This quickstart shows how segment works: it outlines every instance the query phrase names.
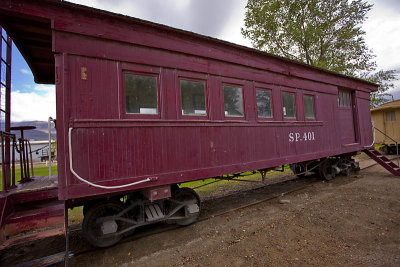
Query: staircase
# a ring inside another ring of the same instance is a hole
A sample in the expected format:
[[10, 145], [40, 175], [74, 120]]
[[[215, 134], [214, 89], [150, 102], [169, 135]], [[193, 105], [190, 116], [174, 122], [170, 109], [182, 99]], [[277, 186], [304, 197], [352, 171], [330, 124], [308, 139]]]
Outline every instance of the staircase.
[[364, 149], [363, 152], [382, 166], [391, 173], [396, 176], [400, 176], [400, 170], [399, 166], [398, 166], [389, 159], [373, 148], [367, 148], [369, 149]]

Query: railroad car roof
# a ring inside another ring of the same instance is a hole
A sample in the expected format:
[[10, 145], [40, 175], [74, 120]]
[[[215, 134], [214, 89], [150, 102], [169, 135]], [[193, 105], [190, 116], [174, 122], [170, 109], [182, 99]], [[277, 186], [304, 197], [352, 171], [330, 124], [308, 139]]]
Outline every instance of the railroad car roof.
[[[54, 13], [38, 14], [38, 18], [33, 19], [23, 15], [24, 9], [23, 4], [19, 3], [24, 1], [6, 0], [0, 0], [0, 23], [10, 35], [24, 57], [31, 69], [37, 83], [44, 83], [53, 84], [55, 79], [54, 70], [54, 58], [52, 48], [52, 20], [57, 20], [57, 13], [53, 7], [60, 8], [71, 11], [79, 11], [84, 12], [86, 17], [90, 16], [108, 18], [117, 21], [140, 25], [186, 37], [192, 39], [202, 40], [234, 49], [238, 49], [242, 52], [259, 55], [263, 57], [277, 59], [283, 62], [300, 66], [320, 72], [355, 81], [360, 82], [369, 86], [371, 90], [377, 90], [377, 85], [368, 81], [322, 69], [299, 62], [247, 47], [214, 38], [152, 22], [132, 17], [81, 5], [60, 0], [42, 0], [29, 3], [35, 5], [45, 4], [49, 11], [54, 11]], [[74, 23], [74, 17], [71, 17], [71, 23]], [[20, 10], [21, 12], [14, 12], [14, 10]]]

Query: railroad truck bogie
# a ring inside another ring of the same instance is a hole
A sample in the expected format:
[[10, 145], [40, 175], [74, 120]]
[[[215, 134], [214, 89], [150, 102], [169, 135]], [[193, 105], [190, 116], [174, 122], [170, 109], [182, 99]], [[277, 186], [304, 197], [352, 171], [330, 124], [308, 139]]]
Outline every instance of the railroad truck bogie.
[[171, 198], [163, 199], [152, 201], [141, 195], [136, 193], [121, 197], [121, 200], [112, 199], [106, 200], [100, 200], [95, 204], [88, 206], [84, 216], [84, 220], [82, 224], [82, 231], [84, 236], [89, 243], [96, 247], [106, 247], [111, 246], [119, 242], [121, 238], [131, 233], [137, 228], [143, 226], [161, 222], [174, 223], [184, 226], [195, 222], [200, 214], [200, 199], [197, 193], [193, 189], [187, 188], [180, 188], [173, 191]]

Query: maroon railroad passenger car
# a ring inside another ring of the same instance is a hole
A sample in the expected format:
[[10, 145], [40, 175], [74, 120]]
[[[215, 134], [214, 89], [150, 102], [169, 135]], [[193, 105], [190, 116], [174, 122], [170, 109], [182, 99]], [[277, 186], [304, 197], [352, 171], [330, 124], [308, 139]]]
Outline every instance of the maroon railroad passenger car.
[[199, 197], [191, 190], [178, 188], [177, 184], [188, 181], [253, 170], [265, 171], [286, 164], [292, 164], [293, 170], [299, 174], [318, 164], [323, 176], [329, 178], [339, 172], [347, 172], [354, 166], [349, 157], [372, 143], [372, 128], [369, 107], [369, 94], [378, 88], [375, 84], [320, 69], [245, 47], [208, 37], [133, 18], [56, 0], [31, 1], [23, 0], [0, 0], [0, 21], [26, 59], [34, 74], [37, 83], [56, 84], [58, 167], [58, 198], [72, 206], [84, 204], [85, 219], [83, 224], [84, 234], [94, 246], [108, 246], [118, 241], [122, 235], [138, 226], [165, 220], [182, 224], [192, 223], [197, 217], [200, 209]]

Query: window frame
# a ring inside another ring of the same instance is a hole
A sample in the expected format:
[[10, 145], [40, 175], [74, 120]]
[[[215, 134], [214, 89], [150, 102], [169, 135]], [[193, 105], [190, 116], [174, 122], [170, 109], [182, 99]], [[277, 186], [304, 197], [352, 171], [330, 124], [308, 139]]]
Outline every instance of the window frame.
[[[233, 79], [224, 79], [221, 84], [220, 91], [221, 92], [222, 106], [223, 117], [225, 121], [244, 121], [246, 120], [245, 95], [244, 91], [245, 85], [240, 83], [236, 83]], [[229, 86], [239, 88], [241, 88], [242, 100], [243, 115], [241, 116], [229, 116], [225, 115], [225, 107], [224, 90], [224, 86]]]
[[[352, 91], [343, 89], [338, 89], [337, 100], [337, 104], [339, 109], [352, 109], [353, 102], [352, 95]], [[341, 106], [340, 103], [340, 94], [341, 92], [345, 92], [349, 94], [349, 99], [350, 101], [349, 106]]]
[[[396, 111], [394, 110], [388, 110], [390, 111], [385, 111], [385, 122], [395, 122], [396, 120]], [[389, 113], [390, 115], [390, 120], [387, 120]]]
[[[308, 92], [304, 92], [302, 96], [303, 107], [304, 119], [306, 121], [316, 121], [317, 119], [316, 102], [316, 97], [315, 93]], [[306, 115], [305, 105], [304, 100], [304, 96], [311, 96], [313, 100], [313, 105], [314, 117], [312, 118], [307, 118]]]
[[[281, 113], [282, 111], [282, 117], [284, 121], [297, 121], [299, 116], [297, 100], [297, 90], [295, 89], [289, 89], [286, 88], [282, 89], [280, 94], [282, 108]], [[285, 117], [283, 110], [284, 106], [283, 101], [283, 95], [284, 93], [288, 94], [292, 94], [294, 97], [294, 105], [295, 117], [291, 117], [289, 118]]]
[[[184, 71], [178, 71], [176, 78], [175, 88], [177, 88], [177, 101], [176, 99], [177, 115], [178, 119], [183, 120], [209, 120], [210, 118], [209, 94], [209, 89], [208, 75], [204, 74], [190, 72]], [[182, 80], [197, 82], [204, 82], [204, 92], [205, 102], [206, 114], [205, 116], [199, 115], [186, 115], [182, 114], [182, 96], [180, 84], [181, 79]]]
[[[159, 67], [142, 66], [130, 64], [124, 64], [120, 70], [120, 85], [121, 83], [120, 96], [121, 96], [119, 101], [120, 105], [120, 117], [127, 119], [160, 119], [162, 110], [161, 105], [161, 79], [160, 75], [161, 71]], [[144, 114], [128, 113], [126, 110], [126, 93], [125, 74], [129, 74], [147, 76], [156, 77], [157, 89], [157, 114]]]
[[[259, 121], [271, 121], [275, 120], [274, 104], [273, 97], [273, 89], [265, 86], [255, 85], [254, 90], [255, 108], [256, 120]], [[257, 98], [257, 90], [266, 91], [270, 92], [271, 106], [271, 117], [260, 117], [258, 113]]]

